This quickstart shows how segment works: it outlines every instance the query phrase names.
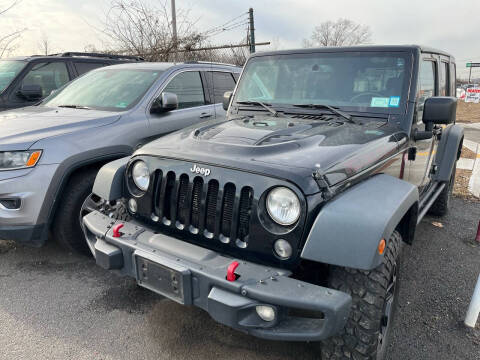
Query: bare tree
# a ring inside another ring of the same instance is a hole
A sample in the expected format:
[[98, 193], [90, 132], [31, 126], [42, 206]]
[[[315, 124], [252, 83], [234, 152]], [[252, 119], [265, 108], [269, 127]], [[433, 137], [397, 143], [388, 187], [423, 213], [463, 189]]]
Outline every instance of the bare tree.
[[335, 21], [326, 21], [315, 27], [311, 36], [310, 39], [304, 39], [303, 43], [304, 47], [325, 46], [349, 46], [353, 45], [366, 44], [371, 41], [371, 32], [369, 26], [358, 24], [353, 21], [348, 19], [341, 18]]
[[[0, 58], [14, 50], [16, 46], [15, 42], [19, 39], [21, 35], [26, 29], [22, 29], [18, 30], [14, 30], [9, 33], [4, 35], [0, 35]], [[21, 0], [12, 0], [6, 4], [0, 3], [0, 16], [4, 15], [7, 12], [20, 3]]]
[[42, 54], [47, 55], [52, 51], [51, 46], [51, 44], [49, 38], [47, 34], [43, 33], [42, 36], [42, 37], [38, 45], [39, 49], [40, 50]]
[[155, 6], [151, 6], [140, 0], [111, 0], [110, 10], [106, 13], [102, 32], [113, 42], [111, 51], [125, 54], [141, 56], [150, 61], [167, 61], [175, 50], [176, 46], [181, 50], [188, 50], [199, 46], [204, 38], [194, 30], [192, 22], [188, 18], [188, 11], [181, 9], [177, 9], [177, 45], [173, 39], [173, 30], [170, 12], [166, 0]]

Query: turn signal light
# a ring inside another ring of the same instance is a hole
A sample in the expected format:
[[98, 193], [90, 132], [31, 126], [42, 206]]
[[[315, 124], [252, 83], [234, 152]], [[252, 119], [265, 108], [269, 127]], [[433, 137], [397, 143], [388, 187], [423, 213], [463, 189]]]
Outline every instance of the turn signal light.
[[381, 239], [381, 240], [378, 245], [378, 253], [381, 255], [383, 255], [384, 252], [386, 247], [386, 243], [385, 239]]
[[35, 151], [31, 153], [26, 163], [26, 166], [29, 167], [35, 166], [39, 159], [41, 154], [41, 151]]

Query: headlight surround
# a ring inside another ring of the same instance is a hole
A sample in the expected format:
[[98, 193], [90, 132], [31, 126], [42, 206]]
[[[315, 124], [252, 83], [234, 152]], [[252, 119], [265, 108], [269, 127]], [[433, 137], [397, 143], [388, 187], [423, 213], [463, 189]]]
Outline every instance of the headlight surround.
[[150, 183], [150, 173], [149, 169], [147, 165], [144, 161], [138, 160], [140, 161], [136, 161], [132, 167], [132, 173], [131, 173], [133, 181], [137, 188], [144, 192], [147, 191]]
[[26, 151], [20, 151], [0, 152], [0, 170], [13, 170], [34, 167], [38, 162], [41, 156], [42, 152], [41, 150], [30, 150]]
[[277, 223], [284, 226], [288, 226], [297, 222], [300, 216], [301, 211], [301, 207], [299, 198], [293, 191], [286, 187], [277, 187], [272, 190], [269, 193], [266, 200], [266, 206], [269, 216]]

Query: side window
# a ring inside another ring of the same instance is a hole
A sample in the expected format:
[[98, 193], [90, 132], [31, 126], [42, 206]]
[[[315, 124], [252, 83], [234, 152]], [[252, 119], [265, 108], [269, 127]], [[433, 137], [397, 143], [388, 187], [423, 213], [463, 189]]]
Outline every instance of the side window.
[[452, 63], [451, 62], [450, 69], [450, 85], [451, 93], [450, 91], [451, 96], [456, 96], [456, 64]]
[[75, 62], [74, 65], [76, 69], [79, 76], [90, 71], [94, 69], [108, 65], [108, 64], [103, 63], [89, 62]]
[[423, 107], [426, 99], [430, 97], [435, 96], [436, 92], [435, 84], [436, 74], [436, 64], [434, 61], [424, 60], [420, 64], [419, 80], [417, 96], [417, 121], [421, 121], [423, 114]]
[[450, 95], [449, 78], [449, 70], [448, 63], [444, 62], [441, 62], [440, 69], [440, 88], [439, 95], [442, 96], [446, 96]]
[[212, 71], [214, 72], [207, 72], [207, 77], [210, 83], [210, 90], [213, 86], [214, 103], [221, 103], [223, 100], [223, 94], [227, 91], [233, 91], [235, 85], [235, 81], [231, 73], [225, 72], [218, 72]]
[[62, 86], [70, 80], [69, 77], [67, 67], [65, 62], [48, 62], [44, 63], [35, 64], [31, 70], [26, 74], [22, 82], [22, 85], [38, 85], [42, 87], [43, 97], [48, 96], [52, 91], [57, 89]]
[[165, 88], [163, 91], [173, 93], [177, 95], [179, 104], [178, 108], [181, 109], [204, 105], [205, 101], [204, 93], [200, 73], [196, 71], [190, 71], [181, 73], [175, 76]]

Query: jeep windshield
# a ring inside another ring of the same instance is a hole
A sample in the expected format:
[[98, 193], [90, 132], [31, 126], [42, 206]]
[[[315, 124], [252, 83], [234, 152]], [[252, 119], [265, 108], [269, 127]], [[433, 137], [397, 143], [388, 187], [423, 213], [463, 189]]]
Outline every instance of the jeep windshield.
[[104, 68], [90, 72], [66, 85], [64, 88], [53, 94], [44, 101], [42, 105], [53, 107], [63, 107], [81, 109], [92, 109], [110, 111], [124, 111], [131, 108], [137, 104], [152, 85], [159, 77], [163, 71], [142, 69], [113, 69]]
[[25, 66], [27, 64], [23, 61], [7, 60], [2, 60], [0, 63], [0, 92], [6, 89], [15, 78]]
[[325, 105], [346, 111], [384, 113], [399, 113], [405, 111], [411, 64], [410, 56], [405, 52], [359, 52], [339, 51], [337, 52], [318, 52], [257, 56], [249, 60], [237, 88], [234, 101], [238, 105], [257, 102], [266, 103], [277, 109], [288, 107], [292, 110], [303, 104], [305, 109], [321, 111], [325, 110]]

